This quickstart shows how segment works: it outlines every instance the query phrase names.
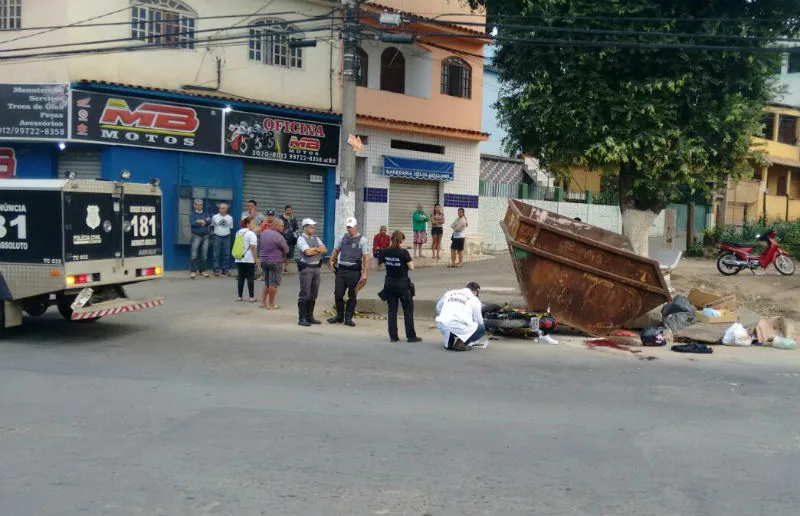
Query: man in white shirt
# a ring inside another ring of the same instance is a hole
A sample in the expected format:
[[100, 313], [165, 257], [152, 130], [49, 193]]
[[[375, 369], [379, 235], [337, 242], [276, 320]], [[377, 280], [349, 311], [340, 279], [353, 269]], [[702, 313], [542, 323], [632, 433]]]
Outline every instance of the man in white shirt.
[[221, 274], [229, 276], [231, 246], [231, 233], [233, 226], [233, 218], [228, 214], [229, 206], [222, 202], [219, 206], [219, 212], [212, 217], [213, 239], [213, 268], [215, 277]]
[[436, 307], [437, 313], [436, 322], [444, 337], [444, 348], [451, 350], [462, 351], [469, 350], [472, 345], [485, 335], [485, 328], [481, 309], [482, 305], [479, 299], [480, 286], [476, 282], [471, 282], [463, 289], [448, 291], [438, 302]]

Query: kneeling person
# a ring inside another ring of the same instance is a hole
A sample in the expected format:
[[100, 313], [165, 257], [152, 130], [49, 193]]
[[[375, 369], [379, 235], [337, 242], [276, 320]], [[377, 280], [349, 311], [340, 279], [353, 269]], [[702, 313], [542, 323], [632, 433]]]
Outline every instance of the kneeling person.
[[[368, 246], [367, 239], [359, 234], [356, 219], [351, 217], [346, 220], [347, 232], [337, 238], [330, 261], [330, 266], [336, 272], [335, 291], [336, 316], [329, 318], [328, 322], [332, 324], [343, 323], [348, 326], [356, 326], [353, 321], [357, 300], [356, 296], [359, 285], [363, 286], [367, 280], [371, 255]], [[346, 291], [349, 296], [345, 307], [344, 297]]]
[[479, 299], [480, 286], [476, 282], [471, 282], [463, 289], [448, 291], [438, 302], [436, 308], [437, 313], [436, 322], [444, 337], [444, 347], [449, 350], [462, 351], [468, 350], [470, 346], [485, 335], [485, 328], [481, 309], [482, 305]]

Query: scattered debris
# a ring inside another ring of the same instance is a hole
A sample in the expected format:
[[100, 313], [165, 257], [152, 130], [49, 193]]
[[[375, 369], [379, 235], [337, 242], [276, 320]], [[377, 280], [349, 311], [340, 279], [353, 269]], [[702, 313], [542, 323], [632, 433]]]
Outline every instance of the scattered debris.
[[675, 345], [671, 347], [671, 351], [682, 353], [705, 354], [713, 354], [713, 349], [702, 343], [694, 342], [686, 344], [679, 345]]

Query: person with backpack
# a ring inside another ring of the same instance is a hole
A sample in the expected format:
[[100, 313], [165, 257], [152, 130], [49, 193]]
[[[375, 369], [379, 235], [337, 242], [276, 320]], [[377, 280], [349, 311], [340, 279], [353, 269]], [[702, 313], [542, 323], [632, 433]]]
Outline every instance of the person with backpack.
[[232, 251], [232, 255], [236, 262], [238, 271], [237, 278], [237, 283], [238, 301], [243, 302], [243, 290], [245, 281], [247, 282], [250, 303], [256, 302], [254, 289], [255, 273], [255, 269], [257, 262], [257, 238], [254, 231], [257, 223], [255, 218], [247, 217], [242, 221], [246, 223], [246, 227], [241, 229], [237, 232]]
[[445, 349], [456, 351], [467, 351], [474, 344], [485, 335], [486, 331], [482, 314], [482, 304], [479, 299], [480, 286], [475, 282], [471, 282], [463, 289], [453, 290], [446, 293], [438, 302], [436, 308], [437, 316], [435, 320], [444, 337], [444, 345]]

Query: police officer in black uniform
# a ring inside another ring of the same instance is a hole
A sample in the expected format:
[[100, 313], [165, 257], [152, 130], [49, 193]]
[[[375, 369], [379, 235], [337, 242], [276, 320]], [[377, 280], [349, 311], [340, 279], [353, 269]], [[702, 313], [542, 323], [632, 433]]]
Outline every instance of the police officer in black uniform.
[[402, 248], [406, 236], [400, 231], [395, 231], [391, 237], [391, 243], [389, 248], [381, 250], [378, 256], [379, 263], [386, 264], [386, 274], [383, 292], [378, 295], [388, 303], [388, 331], [391, 342], [399, 342], [397, 322], [398, 304], [403, 306], [406, 337], [410, 343], [422, 341], [416, 334], [414, 324], [413, 286], [407, 273], [414, 270], [415, 265], [407, 249]]
[[[356, 219], [351, 217], [346, 220], [347, 231], [336, 240], [333, 253], [330, 260], [330, 265], [336, 274], [335, 287], [335, 294], [336, 316], [329, 318], [328, 322], [332, 324], [343, 323], [348, 326], [356, 326], [353, 321], [357, 300], [356, 295], [360, 283], [362, 288], [367, 280], [371, 256], [366, 238], [359, 234]], [[348, 297], [346, 305], [344, 300], [345, 292], [347, 292]]]

